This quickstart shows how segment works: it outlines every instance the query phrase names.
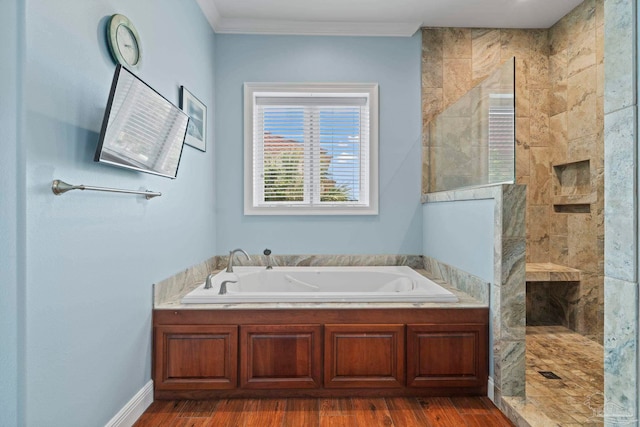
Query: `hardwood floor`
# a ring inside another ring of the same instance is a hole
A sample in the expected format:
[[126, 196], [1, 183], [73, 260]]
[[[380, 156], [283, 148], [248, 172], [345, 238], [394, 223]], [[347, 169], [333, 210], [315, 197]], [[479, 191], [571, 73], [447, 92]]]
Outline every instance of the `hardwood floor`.
[[228, 399], [197, 401], [190, 400], [172, 401], [155, 401], [136, 423], [133, 427], [237, 427], [366, 427], [385, 426], [408, 427], [416, 426], [425, 427], [447, 426], [456, 427], [507, 427], [513, 425], [493, 404], [487, 397], [464, 397], [402, 398], [338, 398], [238, 399]]

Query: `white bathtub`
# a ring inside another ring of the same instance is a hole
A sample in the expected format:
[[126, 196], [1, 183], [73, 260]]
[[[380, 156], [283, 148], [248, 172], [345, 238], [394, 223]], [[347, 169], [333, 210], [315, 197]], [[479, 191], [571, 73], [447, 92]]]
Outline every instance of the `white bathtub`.
[[[234, 273], [219, 272], [212, 280], [212, 288], [204, 289], [204, 283], [181, 299], [183, 304], [201, 303], [222, 304], [228, 303], [257, 302], [458, 302], [457, 296], [406, 266], [375, 266], [373, 267], [275, 267], [271, 270], [261, 267], [234, 267]], [[218, 294], [223, 281], [237, 281], [237, 283], [226, 283], [227, 293], [223, 295]]]

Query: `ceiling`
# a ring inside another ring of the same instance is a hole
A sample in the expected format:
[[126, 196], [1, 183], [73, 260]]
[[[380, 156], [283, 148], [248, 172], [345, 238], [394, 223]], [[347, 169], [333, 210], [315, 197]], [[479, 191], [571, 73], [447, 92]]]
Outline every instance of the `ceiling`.
[[419, 27], [526, 28], [548, 28], [579, 4], [583, 0], [314, 0], [196, 0], [214, 29], [217, 33], [250, 34], [346, 35], [379, 36], [412, 36]]

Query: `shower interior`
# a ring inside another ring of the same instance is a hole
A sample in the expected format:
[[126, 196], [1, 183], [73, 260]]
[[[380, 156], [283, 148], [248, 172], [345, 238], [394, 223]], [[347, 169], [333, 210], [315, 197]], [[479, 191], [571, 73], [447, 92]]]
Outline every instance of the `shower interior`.
[[[438, 166], [438, 151], [443, 151], [433, 136], [432, 124], [454, 103], [506, 62], [515, 56], [515, 183], [527, 185], [526, 226], [527, 335], [526, 386], [527, 402], [536, 406], [555, 421], [565, 423], [602, 422], [597, 416], [602, 404], [603, 379], [604, 255], [604, 107], [604, 0], [586, 0], [549, 29], [524, 30], [510, 29], [424, 28], [422, 68], [423, 152], [423, 193], [489, 183], [468, 181], [468, 177], [442, 176], [448, 165]], [[462, 154], [470, 161], [479, 157], [467, 148], [449, 149], [444, 158]]]

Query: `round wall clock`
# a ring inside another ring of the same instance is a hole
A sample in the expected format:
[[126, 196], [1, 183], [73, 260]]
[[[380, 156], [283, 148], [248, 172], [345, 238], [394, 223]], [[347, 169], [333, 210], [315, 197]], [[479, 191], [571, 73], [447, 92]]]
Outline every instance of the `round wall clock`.
[[139, 35], [135, 27], [128, 18], [120, 14], [114, 14], [110, 19], [107, 26], [107, 40], [110, 52], [114, 60], [118, 63], [132, 69], [138, 69], [140, 65], [142, 55]]

